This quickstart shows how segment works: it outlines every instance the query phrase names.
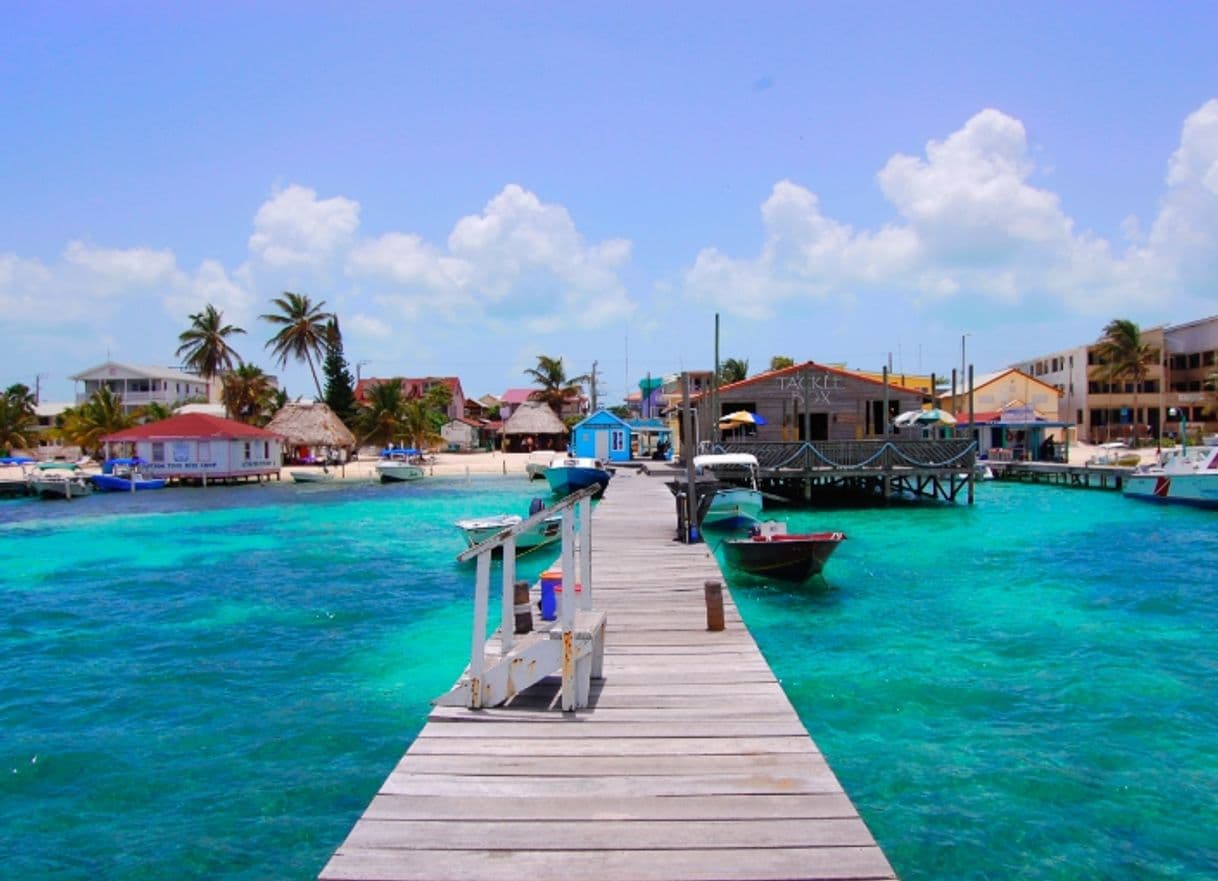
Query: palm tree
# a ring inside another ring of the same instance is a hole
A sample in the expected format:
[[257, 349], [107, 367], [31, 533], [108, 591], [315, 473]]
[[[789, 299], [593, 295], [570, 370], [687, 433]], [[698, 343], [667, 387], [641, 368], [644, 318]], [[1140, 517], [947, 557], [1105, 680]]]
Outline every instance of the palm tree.
[[794, 366], [794, 358], [784, 355], [776, 355], [771, 357], [770, 366], [770, 370], [774, 371]]
[[36, 423], [34, 396], [24, 384], [14, 384], [6, 389], [0, 397], [0, 450], [29, 447], [29, 431]]
[[1138, 390], [1147, 377], [1151, 365], [1158, 363], [1159, 350], [1143, 341], [1138, 324], [1126, 319], [1114, 319], [1105, 326], [1103, 335], [1094, 348], [1094, 352], [1100, 363], [1093, 373], [1095, 379], [1110, 383], [1133, 383], [1134, 441], [1137, 439]]
[[382, 445], [388, 445], [403, 435], [403, 421], [405, 410], [405, 400], [402, 389], [402, 379], [396, 378], [371, 384], [366, 389], [366, 400], [357, 413], [356, 419], [357, 427], [363, 434], [359, 446], [369, 441]]
[[161, 402], [152, 402], [138, 409], [136, 416], [144, 423], [155, 422], [172, 417], [172, 412], [168, 406]]
[[748, 359], [741, 359], [729, 358], [720, 366], [720, 384], [728, 384], [744, 380], [748, 374]]
[[242, 360], [228, 342], [228, 337], [238, 334], [246, 334], [244, 329], [223, 323], [222, 313], [209, 303], [202, 312], [190, 315], [191, 326], [179, 335], [180, 345], [175, 354], [182, 359], [183, 366], [210, 381], [222, 372], [232, 370], [235, 361], [238, 365]]
[[591, 378], [586, 374], [570, 378], [566, 377], [561, 357], [556, 359], [545, 355], [538, 355], [538, 366], [524, 370], [540, 388], [530, 393], [529, 399], [545, 402], [561, 418], [563, 405], [569, 400], [578, 399], [582, 392], [582, 384]]
[[327, 323], [334, 316], [323, 311], [324, 301], [314, 304], [308, 296], [285, 291], [282, 297], [273, 299], [272, 303], [280, 311], [260, 315], [261, 319], [281, 329], [266, 344], [278, 358], [281, 367], [286, 367], [289, 357], [305, 361], [308, 365], [314, 380], [318, 401], [324, 398], [313, 358], [322, 359], [327, 348]]
[[425, 397], [405, 401], [400, 420], [400, 430], [414, 448], [424, 450], [442, 439], [437, 424], [441, 417]]
[[136, 415], [125, 410], [121, 396], [114, 394], [107, 386], [102, 386], [86, 401], [79, 406], [65, 410], [59, 419], [58, 432], [67, 442], [80, 446], [82, 450], [91, 453], [100, 451], [102, 437], [133, 426], [137, 421]]
[[274, 390], [267, 375], [260, 368], [250, 364], [242, 364], [235, 370], [224, 375], [221, 395], [221, 399], [230, 417], [247, 424], [263, 424], [269, 411]]

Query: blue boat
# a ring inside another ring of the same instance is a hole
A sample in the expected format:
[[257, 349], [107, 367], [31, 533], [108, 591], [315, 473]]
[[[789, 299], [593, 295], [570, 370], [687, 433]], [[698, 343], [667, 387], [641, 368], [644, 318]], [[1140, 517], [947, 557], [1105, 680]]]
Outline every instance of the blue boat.
[[599, 498], [603, 493], [612, 475], [612, 471], [605, 467], [599, 459], [588, 457], [568, 457], [556, 457], [545, 471], [545, 475], [553, 493], [558, 496], [563, 497], [586, 487], [594, 485], [600, 486], [593, 497]]
[[138, 468], [144, 462], [138, 457], [108, 459], [104, 462], [102, 473], [91, 475], [90, 479], [98, 490], [105, 492], [125, 492], [151, 490], [165, 488], [166, 480], [162, 478], [146, 478]]

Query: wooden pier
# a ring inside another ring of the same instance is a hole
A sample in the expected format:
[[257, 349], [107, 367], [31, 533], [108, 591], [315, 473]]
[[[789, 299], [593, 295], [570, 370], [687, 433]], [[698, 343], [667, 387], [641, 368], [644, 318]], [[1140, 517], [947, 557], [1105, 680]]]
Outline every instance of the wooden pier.
[[1042, 462], [987, 462], [996, 480], [1042, 483], [1066, 487], [1103, 489], [1122, 491], [1124, 480], [1134, 469], [1130, 467], [1101, 465], [1076, 465]]
[[953, 438], [933, 440], [882, 440], [784, 442], [731, 441], [713, 445], [714, 452], [752, 453], [759, 461], [759, 483], [764, 490], [792, 501], [813, 502], [837, 494], [882, 501], [899, 497], [956, 502], [962, 491], [970, 505], [975, 500], [973, 483], [977, 446], [969, 439]]
[[674, 502], [662, 479], [619, 470], [592, 519], [592, 603], [607, 614], [602, 679], [593, 679], [587, 708], [562, 712], [558, 679], [545, 679], [498, 708], [438, 707], [322, 873], [321, 879], [413, 879], [471, 881], [574, 878], [583, 881], [745, 881], [749, 879], [892, 879], [895, 873], [809, 736], [723, 588], [725, 629], [709, 631], [705, 583], [722, 577], [707, 545], [676, 543]]

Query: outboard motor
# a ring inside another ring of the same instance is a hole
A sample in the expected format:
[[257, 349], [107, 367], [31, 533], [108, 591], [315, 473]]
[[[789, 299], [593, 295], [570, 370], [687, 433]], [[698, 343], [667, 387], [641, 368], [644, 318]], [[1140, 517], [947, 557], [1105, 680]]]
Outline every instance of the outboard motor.
[[529, 515], [531, 516], [537, 514], [545, 508], [545, 501], [539, 497], [535, 497], [530, 501], [529, 510]]

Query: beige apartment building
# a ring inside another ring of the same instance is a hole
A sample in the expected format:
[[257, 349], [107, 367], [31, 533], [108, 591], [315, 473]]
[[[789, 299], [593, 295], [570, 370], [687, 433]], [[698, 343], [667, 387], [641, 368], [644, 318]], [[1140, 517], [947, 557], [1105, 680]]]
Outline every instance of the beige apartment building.
[[1210, 402], [1218, 402], [1218, 393], [1208, 388], [1208, 377], [1218, 373], [1218, 316], [1183, 324], [1142, 329], [1143, 341], [1160, 352], [1159, 361], [1150, 365], [1144, 382], [1137, 383], [1107, 383], [1093, 377], [1101, 362], [1094, 352], [1099, 342], [1051, 353], [1011, 365], [1061, 391], [1059, 417], [1076, 424], [1078, 440], [1094, 444], [1115, 440], [1155, 440], [1161, 437], [1177, 437], [1183, 424], [1193, 439], [1218, 431], [1218, 418], [1207, 410]]

